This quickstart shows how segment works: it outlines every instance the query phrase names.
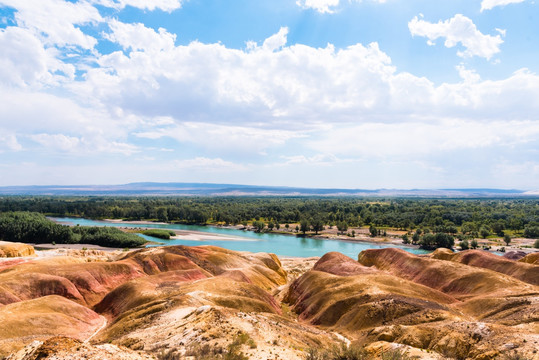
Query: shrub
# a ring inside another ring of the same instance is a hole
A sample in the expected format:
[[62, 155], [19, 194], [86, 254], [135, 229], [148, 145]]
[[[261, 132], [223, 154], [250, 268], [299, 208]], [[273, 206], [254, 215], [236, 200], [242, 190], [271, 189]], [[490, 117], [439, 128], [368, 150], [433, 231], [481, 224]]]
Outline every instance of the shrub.
[[410, 242], [408, 235], [409, 234], [405, 234], [402, 236], [403, 244], [409, 244]]
[[171, 236], [175, 236], [176, 234], [175, 232], [170, 230], [156, 229], [148, 229], [141, 232], [141, 233], [145, 235], [162, 239], [169, 240]]
[[420, 248], [425, 249], [434, 249], [444, 247], [442, 248], [447, 248], [451, 249], [454, 245], [454, 237], [446, 233], [440, 233], [432, 234], [428, 233], [430, 234], [425, 234], [418, 244], [420, 244]]
[[528, 238], [538, 238], [539, 236], [539, 226], [526, 226], [524, 230], [524, 236]]
[[407, 352], [399, 350], [400, 349], [391, 349], [391, 350], [383, 352], [381, 358], [383, 360], [410, 360], [413, 358], [409, 356]]
[[364, 360], [372, 358], [367, 354], [365, 350], [357, 346], [349, 346], [347, 347], [344, 343], [340, 346], [334, 346], [329, 349], [322, 350], [318, 349], [308, 349], [305, 360]]

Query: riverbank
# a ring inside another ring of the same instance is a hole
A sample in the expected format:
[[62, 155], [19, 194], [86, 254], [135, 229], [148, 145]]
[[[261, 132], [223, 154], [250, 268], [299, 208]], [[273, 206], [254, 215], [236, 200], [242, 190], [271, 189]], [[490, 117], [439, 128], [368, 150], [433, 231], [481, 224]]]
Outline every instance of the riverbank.
[[[373, 237], [369, 235], [369, 230], [367, 227], [357, 228], [351, 228], [345, 233], [341, 233], [334, 227], [330, 228], [326, 228], [318, 234], [308, 232], [304, 235], [293, 230], [297, 224], [290, 224], [290, 230], [283, 230], [284, 226], [281, 225], [280, 230], [264, 230], [262, 234], [283, 235], [298, 238], [321, 240], [329, 240], [369, 245], [390, 246], [394, 246], [407, 249], [417, 250], [420, 246], [409, 244], [403, 244], [402, 236], [407, 232], [399, 230], [386, 230], [386, 236], [379, 236]], [[514, 238], [509, 246], [505, 245], [502, 238], [493, 238], [483, 239], [477, 238], [478, 249], [488, 248], [492, 252], [501, 253], [511, 251], [522, 251], [528, 253], [532, 253], [539, 250], [533, 248], [534, 239], [520, 238]], [[171, 229], [178, 234], [170, 239], [193, 241], [255, 241], [252, 239], [248, 239], [236, 236], [229, 236], [198, 231]], [[236, 225], [206, 225], [204, 226], [220, 229], [229, 229], [256, 233], [256, 229], [252, 226]], [[124, 223], [144, 225], [175, 225], [172, 223], [157, 222], [147, 221], [125, 221], [117, 219], [107, 219], [103, 221], [119, 224]], [[459, 240], [455, 239], [455, 247], [458, 247]], [[153, 227], [141, 227], [141, 229], [150, 229]], [[351, 235], [353, 230], [355, 235]]]

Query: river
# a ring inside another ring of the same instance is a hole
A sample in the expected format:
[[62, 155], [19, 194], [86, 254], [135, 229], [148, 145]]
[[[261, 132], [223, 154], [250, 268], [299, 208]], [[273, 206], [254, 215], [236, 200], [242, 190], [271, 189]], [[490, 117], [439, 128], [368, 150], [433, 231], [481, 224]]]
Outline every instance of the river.
[[372, 243], [323, 239], [305, 238], [279, 234], [257, 233], [248, 231], [210, 226], [184, 225], [174, 224], [140, 224], [125, 222], [113, 222], [92, 220], [81, 218], [51, 218], [57, 222], [70, 225], [91, 226], [102, 226], [136, 228], [142, 227], [146, 228], [169, 229], [201, 232], [211, 234], [216, 234], [242, 238], [242, 241], [217, 240], [211, 239], [198, 241], [173, 239], [169, 240], [164, 240], [137, 234], [148, 240], [166, 245], [186, 245], [190, 246], [207, 245], [213, 245], [237, 251], [262, 252], [274, 253], [281, 256], [306, 257], [321, 256], [329, 252], [336, 251], [355, 259], [360, 252], [367, 249], [377, 249], [391, 247], [401, 248], [415, 254], [429, 253], [429, 251], [397, 245], [383, 245], [376, 243]]

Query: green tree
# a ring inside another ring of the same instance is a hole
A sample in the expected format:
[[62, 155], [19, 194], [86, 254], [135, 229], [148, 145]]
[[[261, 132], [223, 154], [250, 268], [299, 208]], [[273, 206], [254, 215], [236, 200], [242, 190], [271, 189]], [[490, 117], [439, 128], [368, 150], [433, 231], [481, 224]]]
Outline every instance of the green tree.
[[506, 246], [510, 246], [509, 245], [511, 241], [511, 237], [507, 234], [505, 234], [504, 237], [504, 239], [503, 239], [506, 245]]
[[305, 236], [306, 232], [310, 230], [310, 224], [308, 220], [306, 219], [302, 219], [300, 222], [300, 230]]
[[491, 230], [499, 236], [503, 236], [504, 234], [503, 230], [505, 229], [505, 223], [503, 220], [499, 220], [497, 221], [491, 225]]
[[341, 221], [337, 222], [337, 228], [340, 233], [343, 234], [348, 230], [348, 224], [344, 221]]
[[256, 232], [262, 232], [265, 227], [265, 223], [262, 221], [258, 220], [253, 222], [253, 227], [255, 228]]
[[524, 236], [528, 238], [538, 238], [539, 236], [539, 226], [526, 226], [524, 232]]
[[418, 244], [421, 238], [420, 235], [420, 230], [418, 229], [414, 234], [412, 237], [412, 244]]
[[468, 240], [464, 239], [464, 240], [460, 242], [459, 247], [460, 245], [461, 250], [468, 250], [469, 248], [469, 244]]
[[321, 232], [324, 228], [324, 225], [322, 219], [319, 217], [315, 217], [315, 218], [311, 220], [311, 226], [313, 231], [315, 231], [315, 235], [317, 235], [320, 230]]
[[376, 237], [378, 235], [378, 231], [376, 227], [373, 225], [372, 224], [369, 228], [369, 231], [371, 235], [371, 237]]
[[168, 222], [168, 213], [167, 208], [163, 207], [161, 207], [157, 209], [157, 219], [161, 222]]
[[404, 234], [402, 237], [403, 243], [405, 244], [409, 244], [410, 242], [408, 234]]
[[425, 234], [419, 243], [421, 248], [426, 249], [446, 248], [451, 249], [454, 245], [454, 237], [449, 234], [443, 233], [430, 234]]
[[473, 239], [470, 244], [471, 248], [473, 249], [477, 249], [478, 245], [478, 243], [476, 239]]

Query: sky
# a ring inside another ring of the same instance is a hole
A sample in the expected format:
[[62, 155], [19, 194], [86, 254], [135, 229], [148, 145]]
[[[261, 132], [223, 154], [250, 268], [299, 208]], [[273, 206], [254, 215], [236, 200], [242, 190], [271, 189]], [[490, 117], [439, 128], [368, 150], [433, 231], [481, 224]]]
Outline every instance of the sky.
[[530, 0], [76, 0], [0, 0], [0, 186], [19, 185], [120, 184], [143, 181], [168, 182], [198, 182], [358, 189], [469, 188], [539, 189], [539, 5]]

